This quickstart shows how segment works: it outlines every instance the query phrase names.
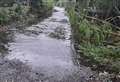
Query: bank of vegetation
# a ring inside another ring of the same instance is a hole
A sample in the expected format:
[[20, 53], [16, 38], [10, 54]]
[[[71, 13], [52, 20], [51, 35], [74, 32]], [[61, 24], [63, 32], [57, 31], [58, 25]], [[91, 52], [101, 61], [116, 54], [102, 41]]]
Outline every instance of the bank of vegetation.
[[9, 36], [12, 31], [8, 31], [13, 28], [20, 29], [18, 30], [25, 29], [23, 28], [27, 25], [30, 25], [36, 23], [36, 22], [41, 20], [50, 15], [51, 15], [53, 6], [53, 0], [0, 0], [0, 52], [4, 53], [6, 50], [5, 46], [3, 45], [6, 45], [9, 40], [11, 39], [10, 36]]
[[94, 70], [105, 71], [110, 72], [108, 73], [120, 74], [120, 26], [119, 24], [120, 20], [119, 15], [120, 17], [120, 1], [118, 0], [76, 0], [76, 2], [72, 7], [70, 6], [67, 7], [68, 12], [70, 20], [71, 25], [73, 30], [73, 36], [74, 38], [76, 51], [78, 52], [80, 56], [80, 60], [82, 60], [82, 63], [86, 64], [87, 66], [91, 66]]

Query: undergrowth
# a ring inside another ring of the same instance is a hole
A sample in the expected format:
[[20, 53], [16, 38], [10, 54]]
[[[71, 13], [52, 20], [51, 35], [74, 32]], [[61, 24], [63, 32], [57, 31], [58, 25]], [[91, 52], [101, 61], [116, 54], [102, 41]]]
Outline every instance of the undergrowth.
[[100, 69], [111, 72], [118, 73], [120, 72], [120, 36], [118, 36], [114, 35], [115, 31], [113, 31], [113, 27], [108, 23], [96, 23], [96, 21], [91, 19], [92, 20], [89, 20], [84, 16], [81, 15], [76, 12], [74, 8], [69, 8], [68, 11], [69, 16], [71, 25], [73, 30], [73, 36], [77, 45], [78, 51], [79, 49], [80, 55], [82, 58], [83, 56], [85, 60], [83, 61], [87, 60], [87, 63], [90, 63], [90, 61], [92, 65], [90, 66], [94, 66]]

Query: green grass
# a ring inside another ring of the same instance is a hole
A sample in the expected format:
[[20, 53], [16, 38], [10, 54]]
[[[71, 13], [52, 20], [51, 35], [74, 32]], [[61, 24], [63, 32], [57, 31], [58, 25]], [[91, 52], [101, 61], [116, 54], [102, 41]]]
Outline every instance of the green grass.
[[[76, 41], [78, 45], [77, 45], [81, 53], [82, 53], [81, 56], [86, 57], [83, 59], [89, 59], [92, 65], [93, 64], [94, 64], [98, 66], [103, 66], [104, 64], [104, 68], [103, 70], [111, 71], [116, 72], [120, 72], [120, 45], [118, 44], [117, 46], [106, 43], [112, 40], [113, 40], [117, 39], [110, 33], [114, 32], [111, 26], [110, 25], [105, 23], [106, 24], [98, 24], [92, 21], [88, 21], [85, 17], [81, 16], [77, 16], [79, 15], [75, 12], [74, 8], [72, 8], [68, 10], [68, 12], [72, 28], [73, 32], [73, 37], [74, 35], [75, 43]], [[114, 38], [111, 38], [112, 37]]]

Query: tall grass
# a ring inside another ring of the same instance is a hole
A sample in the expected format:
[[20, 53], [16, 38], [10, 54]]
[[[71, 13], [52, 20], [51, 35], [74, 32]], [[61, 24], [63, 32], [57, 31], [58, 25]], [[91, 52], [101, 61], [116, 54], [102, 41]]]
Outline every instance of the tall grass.
[[[113, 28], [109, 23], [105, 23], [101, 22], [99, 23], [94, 20], [90, 20], [85, 16], [83, 15], [86, 15], [86, 11], [85, 13], [83, 8], [82, 10], [80, 9], [79, 11], [83, 12], [78, 14], [78, 13], [75, 8], [72, 8], [68, 9], [68, 12], [71, 24], [73, 31], [73, 35], [76, 43], [74, 44], [77, 44], [77, 47], [80, 52], [81, 57], [83, 57], [86, 59], [83, 61], [90, 60], [87, 63], [91, 62], [92, 65], [94, 65], [98, 66], [99, 69], [99, 66], [104, 66], [102, 67], [103, 69], [101, 70], [105, 70], [111, 72], [111, 71], [117, 73], [115, 72], [119, 73], [120, 71], [120, 44], [119, 44], [116, 46], [108, 43], [113, 39], [115, 39], [111, 33], [114, 33]], [[118, 39], [118, 43], [120, 42]], [[114, 38], [111, 38], [112, 37]]]

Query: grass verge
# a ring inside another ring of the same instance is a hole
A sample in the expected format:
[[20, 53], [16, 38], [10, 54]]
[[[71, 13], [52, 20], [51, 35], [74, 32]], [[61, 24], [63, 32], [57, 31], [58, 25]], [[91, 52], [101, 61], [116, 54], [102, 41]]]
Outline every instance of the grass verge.
[[108, 71], [110, 73], [115, 73], [119, 74], [120, 70], [120, 30], [117, 29], [117, 30], [111, 25], [108, 23], [102, 23], [92, 19], [88, 19], [86, 16], [82, 16], [81, 14], [76, 13], [75, 9], [74, 8], [70, 8], [69, 10], [68, 8], [68, 12], [72, 28], [73, 32], [73, 36], [75, 41], [75, 47], [80, 56], [81, 56], [82, 62], [86, 63], [86, 65], [90, 66], [94, 69], [96, 69], [102, 71]]

